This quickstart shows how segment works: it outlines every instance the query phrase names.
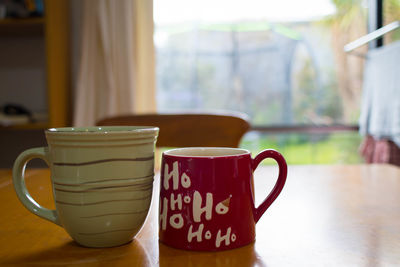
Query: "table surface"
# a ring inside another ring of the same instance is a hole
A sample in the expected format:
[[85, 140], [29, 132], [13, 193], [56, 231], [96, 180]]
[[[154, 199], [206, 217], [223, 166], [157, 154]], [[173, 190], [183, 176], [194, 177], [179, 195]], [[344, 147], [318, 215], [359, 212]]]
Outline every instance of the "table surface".
[[[253, 244], [237, 249], [220, 252], [193, 252], [174, 249], [159, 243], [157, 235], [158, 228], [157, 223], [158, 198], [156, 192], [149, 215], [141, 231], [131, 243], [119, 247], [103, 249], [94, 249], [81, 247], [75, 243], [61, 227], [39, 218], [27, 211], [18, 200], [14, 191], [11, 178], [11, 170], [0, 169], [0, 201], [1, 205], [0, 230], [0, 265], [19, 265], [28, 263], [39, 265], [89, 265], [172, 266], [358, 266], [400, 266], [400, 168], [388, 165], [344, 165], [334, 166], [316, 165], [314, 166], [290, 166], [287, 182], [280, 196], [258, 222], [256, 228], [257, 239]], [[38, 203], [49, 208], [54, 208], [49, 170], [45, 169], [31, 169], [26, 171], [26, 183], [31, 194]], [[255, 173], [256, 200], [257, 204], [265, 197], [273, 184], [277, 175], [277, 168], [272, 166], [261, 166]], [[158, 174], [155, 179], [155, 192], [158, 191]]]

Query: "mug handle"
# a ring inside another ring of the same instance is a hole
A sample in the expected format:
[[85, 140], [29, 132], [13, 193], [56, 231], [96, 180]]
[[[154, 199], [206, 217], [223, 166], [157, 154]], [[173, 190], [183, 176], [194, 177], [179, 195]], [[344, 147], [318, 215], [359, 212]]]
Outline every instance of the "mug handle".
[[259, 153], [252, 161], [252, 167], [253, 173], [257, 167], [258, 167], [259, 163], [265, 159], [270, 158], [274, 159], [278, 163], [279, 169], [279, 173], [277, 181], [273, 189], [269, 194], [259, 206], [259, 207], [255, 208], [255, 202], [253, 199], [253, 207], [254, 211], [253, 214], [256, 224], [264, 213], [270, 206], [275, 200], [281, 192], [285, 184], [287, 175], [287, 164], [284, 158], [278, 151], [272, 149], [268, 149]]
[[45, 161], [49, 167], [49, 156], [47, 147], [40, 147], [38, 148], [33, 148], [26, 150], [20, 154], [17, 158], [14, 163], [13, 170], [13, 182], [16, 193], [18, 197], [21, 202], [29, 211], [42, 218], [61, 226], [61, 224], [58, 218], [58, 214], [56, 210], [52, 210], [45, 208], [41, 206], [32, 198], [27, 189], [25, 183], [25, 172], [26, 164], [31, 160], [35, 158], [39, 158]]

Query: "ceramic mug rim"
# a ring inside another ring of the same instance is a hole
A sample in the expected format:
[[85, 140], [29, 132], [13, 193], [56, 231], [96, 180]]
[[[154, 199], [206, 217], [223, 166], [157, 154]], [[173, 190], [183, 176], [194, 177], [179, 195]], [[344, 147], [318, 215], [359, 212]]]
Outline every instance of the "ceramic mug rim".
[[50, 128], [45, 130], [46, 134], [56, 135], [60, 134], [65, 135], [106, 135], [104, 134], [111, 135], [116, 135], [135, 132], [136, 133], [155, 132], [159, 130], [159, 128], [154, 126], [91, 126], [87, 127], [70, 127]]
[[168, 150], [163, 152], [163, 156], [181, 158], [219, 158], [236, 157], [241, 156], [250, 155], [250, 151], [246, 149], [239, 148], [219, 147], [186, 147], [182, 148], [177, 148]]

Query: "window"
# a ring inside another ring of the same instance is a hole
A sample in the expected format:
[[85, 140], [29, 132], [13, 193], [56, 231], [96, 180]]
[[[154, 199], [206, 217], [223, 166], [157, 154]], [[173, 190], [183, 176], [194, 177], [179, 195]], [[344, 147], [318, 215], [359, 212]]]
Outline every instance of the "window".
[[[271, 1], [204, 1], [154, 0], [155, 38], [157, 62], [157, 90], [158, 111], [165, 112], [180, 110], [232, 110], [244, 112], [250, 116], [252, 125], [258, 127], [329, 125], [355, 125], [358, 119], [362, 82], [363, 58], [345, 55], [342, 46], [366, 33], [366, 8], [363, 1], [341, 1], [319, 0], [297, 1], [293, 0]], [[242, 145], [255, 151], [268, 147], [293, 151], [293, 155], [304, 155], [298, 160], [293, 158], [292, 162], [307, 163], [358, 162], [357, 149], [359, 138], [357, 132], [333, 134], [329, 132], [323, 134], [297, 133], [269, 133], [252, 132], [248, 134]], [[337, 155], [330, 157], [319, 157], [317, 153]], [[348, 155], [343, 156], [343, 150], [349, 149]], [[331, 147], [330, 152], [323, 152], [326, 147]], [[341, 140], [344, 145], [335, 145]]]

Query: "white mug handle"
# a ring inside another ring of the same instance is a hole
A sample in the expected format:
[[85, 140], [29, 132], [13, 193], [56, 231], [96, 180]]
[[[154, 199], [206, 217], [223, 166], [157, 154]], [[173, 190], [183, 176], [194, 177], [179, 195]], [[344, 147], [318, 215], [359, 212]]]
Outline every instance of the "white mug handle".
[[49, 165], [48, 160], [49, 156], [47, 147], [41, 147], [37, 148], [33, 148], [26, 150], [20, 154], [17, 158], [14, 163], [13, 170], [13, 182], [16, 193], [18, 197], [21, 202], [29, 211], [42, 218], [61, 226], [61, 224], [59, 220], [57, 211], [48, 209], [41, 206], [32, 198], [27, 189], [25, 183], [25, 169], [28, 162], [34, 158], [39, 158], [45, 161], [47, 165]]

